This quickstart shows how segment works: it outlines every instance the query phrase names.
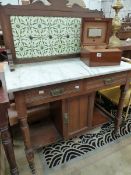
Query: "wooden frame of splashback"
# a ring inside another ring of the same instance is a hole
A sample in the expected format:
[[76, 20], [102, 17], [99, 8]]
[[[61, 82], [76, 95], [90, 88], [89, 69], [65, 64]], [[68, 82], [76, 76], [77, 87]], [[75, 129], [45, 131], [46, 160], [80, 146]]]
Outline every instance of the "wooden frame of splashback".
[[99, 18], [103, 17], [103, 13], [99, 11], [95, 10], [91, 10], [83, 8], [77, 5], [75, 5], [71, 8], [67, 7], [66, 4], [67, 3], [66, 0], [59, 0], [55, 1], [51, 0], [50, 1], [52, 4], [49, 6], [47, 6], [40, 2], [33, 3], [33, 4], [17, 6], [19, 5], [12, 5], [0, 6], [0, 19], [3, 32], [4, 36], [5, 46], [7, 50], [8, 48], [9, 53], [10, 61], [12, 57], [12, 64], [30, 63], [35, 62], [45, 61], [49, 60], [65, 58], [69, 58], [78, 56], [79, 54], [66, 55], [62, 55], [42, 57], [36, 57], [28, 59], [24, 58], [20, 59], [16, 58], [16, 54], [13, 39], [12, 29], [11, 27], [10, 16], [36, 16], [55, 17], [72, 17], [77, 18], [90, 17]]

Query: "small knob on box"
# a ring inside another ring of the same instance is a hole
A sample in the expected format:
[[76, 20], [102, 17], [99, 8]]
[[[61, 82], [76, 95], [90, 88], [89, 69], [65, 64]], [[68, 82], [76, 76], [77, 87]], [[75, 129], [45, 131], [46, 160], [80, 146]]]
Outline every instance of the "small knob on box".
[[97, 57], [100, 58], [102, 57], [102, 53], [97, 53]]

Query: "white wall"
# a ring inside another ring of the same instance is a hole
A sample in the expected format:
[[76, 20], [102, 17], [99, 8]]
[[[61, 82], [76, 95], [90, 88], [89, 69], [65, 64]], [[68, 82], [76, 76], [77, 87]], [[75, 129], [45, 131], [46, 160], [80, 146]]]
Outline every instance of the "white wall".
[[[104, 13], [106, 17], [113, 17], [114, 15], [114, 11], [111, 7], [114, 3], [116, 0], [102, 0], [101, 6]], [[124, 8], [120, 10], [119, 14], [121, 18], [125, 18], [123, 17], [127, 16], [128, 13], [131, 13], [131, 0], [121, 0], [123, 4]]]
[[[85, 4], [86, 2], [87, 8], [94, 9], [101, 9], [101, 4], [100, 0], [84, 0]], [[18, 4], [18, 1], [21, 2], [21, 0], [0, 0], [1, 3], [2, 1], [2, 5], [5, 5], [9, 3], [10, 4]]]
[[94, 10], [95, 9], [101, 10], [101, 0], [84, 0], [86, 4], [87, 8]]
[[[84, 0], [84, 1], [86, 4], [87, 8], [92, 9], [96, 9], [100, 10], [101, 8], [101, 0]], [[5, 0], [0, 0], [1, 3], [2, 1], [2, 5], [5, 5], [9, 3], [9, 4], [13, 4], [17, 5], [18, 3], [18, 1], [19, 1], [21, 5], [21, 0]]]
[[[86, 4], [87, 8], [94, 10], [95, 9], [101, 10], [102, 9], [106, 17], [114, 17], [114, 11], [111, 7], [114, 3], [117, 0], [84, 0], [84, 1]], [[120, 12], [120, 16], [121, 18], [125, 17], [128, 13], [131, 13], [131, 0], [121, 0], [123, 3], [124, 7]], [[7, 3], [14, 4], [18, 4], [18, 1], [20, 5], [21, 4], [21, 0], [0, 0], [1, 3], [2, 1], [2, 5], [9, 4]]]

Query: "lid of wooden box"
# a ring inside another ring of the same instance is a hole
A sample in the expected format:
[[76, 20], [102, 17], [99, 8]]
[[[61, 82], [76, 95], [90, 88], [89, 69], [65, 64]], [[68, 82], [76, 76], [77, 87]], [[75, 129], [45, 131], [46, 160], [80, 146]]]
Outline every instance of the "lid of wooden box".
[[111, 34], [112, 19], [110, 18], [83, 18], [82, 21], [82, 27], [81, 44], [83, 46], [87, 46], [104, 45], [108, 45], [109, 42], [109, 38]]
[[95, 48], [86, 47], [82, 48], [83, 53], [85, 50], [86, 53], [89, 52], [95, 53], [100, 52], [98, 53], [108, 52], [106, 53], [111, 52], [122, 52], [121, 49], [117, 48], [109, 48], [111, 49], [107, 48], [109, 49], [105, 48]]

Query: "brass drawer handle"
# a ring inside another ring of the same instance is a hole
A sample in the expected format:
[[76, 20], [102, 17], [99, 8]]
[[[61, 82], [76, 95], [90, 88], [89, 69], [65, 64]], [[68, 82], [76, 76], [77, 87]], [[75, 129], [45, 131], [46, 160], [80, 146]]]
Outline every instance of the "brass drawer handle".
[[59, 96], [63, 94], [64, 92], [64, 88], [57, 88], [59, 89], [54, 89], [50, 91], [50, 94], [53, 96]]
[[114, 79], [112, 78], [106, 78], [108, 79], [104, 79], [104, 84], [107, 85], [113, 83]]

